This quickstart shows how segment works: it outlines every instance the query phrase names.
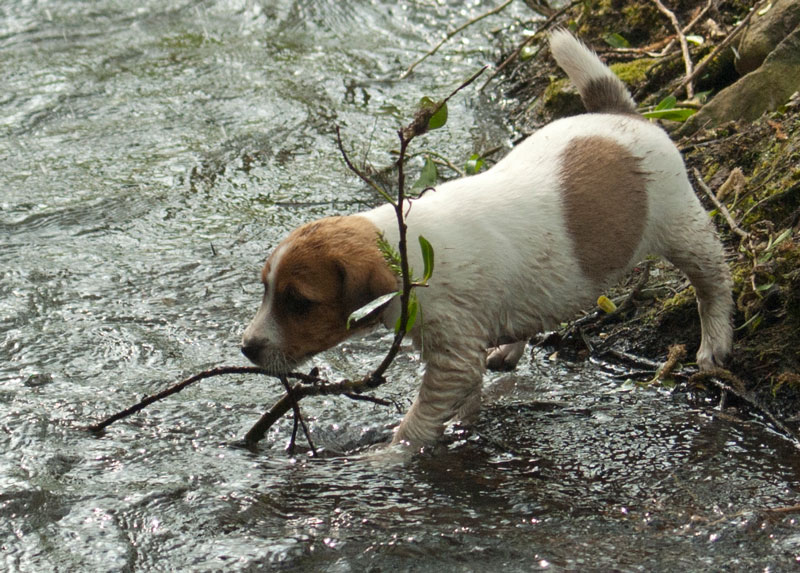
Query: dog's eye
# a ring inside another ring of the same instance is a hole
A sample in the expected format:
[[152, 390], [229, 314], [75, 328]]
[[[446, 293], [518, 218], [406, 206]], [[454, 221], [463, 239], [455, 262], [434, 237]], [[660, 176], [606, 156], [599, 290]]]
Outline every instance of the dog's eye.
[[300, 315], [308, 313], [316, 303], [293, 290], [286, 291], [285, 300], [285, 305], [288, 311], [293, 314], [298, 314]]

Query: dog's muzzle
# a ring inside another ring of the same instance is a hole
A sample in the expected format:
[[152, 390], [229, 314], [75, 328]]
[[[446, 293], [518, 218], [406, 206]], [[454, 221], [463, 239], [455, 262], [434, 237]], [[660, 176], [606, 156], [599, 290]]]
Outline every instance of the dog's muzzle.
[[260, 366], [261, 345], [250, 344], [243, 342], [241, 346], [241, 351], [244, 355], [248, 359], [255, 364]]

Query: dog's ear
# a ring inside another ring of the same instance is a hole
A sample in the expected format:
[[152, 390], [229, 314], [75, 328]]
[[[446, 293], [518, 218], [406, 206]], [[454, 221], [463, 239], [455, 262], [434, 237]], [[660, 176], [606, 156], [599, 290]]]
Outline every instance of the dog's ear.
[[[339, 262], [338, 268], [342, 281], [342, 289], [341, 293], [345, 315], [345, 320], [355, 311], [382, 296], [396, 291], [398, 287], [397, 278], [388, 266], [377, 248], [365, 256], [357, 257], [353, 256]], [[366, 316], [351, 324], [351, 328], [370, 324], [376, 320], [391, 301], [387, 302], [374, 310]]]

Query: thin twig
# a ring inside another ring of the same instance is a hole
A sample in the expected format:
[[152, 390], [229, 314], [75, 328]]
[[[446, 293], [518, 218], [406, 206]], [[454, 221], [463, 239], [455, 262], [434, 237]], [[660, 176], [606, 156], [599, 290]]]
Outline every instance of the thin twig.
[[604, 355], [610, 355], [616, 358], [633, 364], [641, 368], [646, 368], [656, 372], [662, 365], [662, 363], [629, 353], [615, 348], [611, 348], [603, 352]]
[[627, 312], [630, 307], [634, 305], [634, 301], [639, 295], [644, 287], [647, 283], [650, 277], [650, 271], [651, 263], [647, 259], [644, 263], [639, 276], [631, 289], [622, 301], [612, 313], [602, 315], [598, 321], [598, 324], [601, 325], [609, 321], [620, 317]]
[[394, 405], [393, 402], [372, 396], [353, 393], [344, 393], [343, 395], [348, 398], [355, 401], [366, 401], [374, 403], [383, 406], [390, 406]]
[[765, 0], [760, 0], [733, 30], [716, 47], [712, 52], [695, 67], [691, 75], [684, 78], [678, 86], [672, 91], [671, 95], [676, 96], [688, 85], [689, 85], [703, 73], [708, 65], [725, 49], [728, 47], [739, 34], [748, 24], [753, 15]]
[[674, 344], [669, 347], [667, 359], [659, 368], [651, 381], [652, 383], [662, 382], [673, 375], [676, 368], [686, 356], [686, 350], [685, 345], [679, 344]]
[[[403, 204], [405, 200], [405, 174], [404, 165], [409, 143], [415, 137], [427, 131], [428, 120], [440, 110], [454, 95], [474, 82], [486, 68], [484, 67], [465, 81], [436, 106], [417, 116], [412, 123], [397, 131], [400, 142], [400, 151], [397, 163], [398, 173], [398, 188], [396, 200], [392, 200], [398, 222], [399, 234], [398, 250], [401, 260], [402, 291], [400, 297], [400, 326], [387, 353], [378, 367], [359, 381], [353, 382], [347, 380], [337, 383], [322, 383], [316, 378], [300, 377], [305, 383], [297, 384], [291, 388], [291, 393], [297, 402], [305, 396], [328, 394], [359, 394], [366, 390], [376, 388], [386, 382], [384, 375], [398, 353], [406, 332], [408, 320], [408, 303], [413, 285], [409, 267], [406, 244], [406, 227], [403, 211]], [[288, 393], [267, 411], [245, 436], [244, 443], [251, 447], [262, 439], [267, 430], [291, 408], [291, 401]], [[353, 169], [352, 165], [339, 138], [339, 147], [348, 166]]]
[[[708, 0], [706, 4], [694, 18], [685, 26], [682, 29], [683, 35], [688, 34], [691, 30], [705, 15], [713, 5], [713, 0]], [[656, 57], [663, 58], [670, 52], [675, 42], [675, 38], [671, 38], [662, 51], [654, 56]]]
[[693, 64], [689, 52], [687, 40], [682, 28], [674, 13], [670, 10], [659, 0], [652, 0], [662, 13], [666, 15], [671, 22], [679, 39], [682, 54], [685, 66], [686, 73], [684, 82], [686, 87], [687, 96], [690, 100], [694, 95], [693, 86], [692, 82], [687, 78], [691, 78], [693, 73]]
[[719, 211], [726, 219], [731, 230], [741, 237], [745, 239], [749, 238], [749, 233], [740, 228], [723, 203], [722, 203], [705, 183], [697, 168], [693, 168], [693, 173], [698, 184]]
[[313, 396], [349, 394], [359, 394], [364, 391], [374, 389], [387, 381], [377, 370], [357, 381], [343, 380], [339, 382], [333, 383], [306, 375], [291, 373], [286, 377], [299, 379], [303, 381], [292, 386], [290, 392], [285, 393], [252, 427], [243, 438], [244, 446], [253, 447], [263, 438], [269, 428], [291, 409], [293, 400], [298, 402], [305, 397]]
[[483, 91], [488, 84], [513, 61], [517, 58], [524, 48], [528, 46], [556, 20], [573, 7], [581, 3], [582, 0], [575, 0], [554, 13], [543, 22], [532, 35], [525, 39], [490, 75], [481, 87], [479, 91]]
[[220, 367], [214, 369], [202, 372], [192, 376], [156, 394], [144, 397], [140, 402], [124, 410], [118, 412], [98, 423], [90, 425], [87, 429], [93, 432], [98, 433], [114, 422], [129, 416], [145, 408], [146, 406], [173, 394], [178, 393], [191, 384], [210, 377], [231, 374], [268, 374], [263, 369], [256, 367]]
[[[780, 192], [775, 193], [764, 198], [758, 201], [745, 211], [742, 217], [744, 219], [752, 212], [763, 207], [768, 204], [774, 202], [778, 202], [784, 200], [787, 196], [797, 192], [800, 188], [800, 184], [796, 184]], [[760, 183], [760, 187], [763, 187], [764, 183]]]
[[[356, 382], [345, 380], [335, 383], [330, 383], [319, 377], [312, 370], [311, 374], [293, 372], [286, 374], [286, 378], [296, 379], [301, 382], [292, 388], [292, 393], [297, 399], [308, 396], [343, 394], [348, 397], [355, 400], [367, 400], [380, 405], [391, 406], [391, 402], [368, 396], [360, 396], [361, 392], [372, 389], [380, 385], [373, 382], [370, 375]], [[91, 432], [99, 433], [112, 423], [133, 415], [153, 403], [181, 391], [191, 384], [211, 377], [234, 374], [254, 374], [275, 376], [260, 368], [254, 367], [224, 366], [201, 372], [179, 382], [156, 394], [147, 396], [135, 405], [118, 412], [97, 423], [87, 427]], [[292, 409], [291, 399], [286, 395], [286, 406], [281, 415]]]
[[705, 6], [701, 10], [682, 30], [683, 33], [686, 34], [692, 29], [711, 8], [714, 0], [708, 0]]
[[794, 446], [800, 449], [800, 435], [787, 426], [757, 400], [753, 394], [745, 389], [745, 384], [729, 371], [721, 368], [713, 368], [715, 369], [701, 371], [692, 376], [689, 380], [690, 385], [697, 384], [704, 381], [708, 381], [721, 390], [737, 397], [766, 418], [775, 427], [792, 440]]
[[769, 513], [779, 513], [777, 514], [786, 513], [800, 513], [800, 504], [796, 504], [798, 505], [780, 507], [770, 508], [764, 508], [759, 511]]
[[287, 393], [281, 398], [266, 412], [261, 417], [251, 428], [247, 433], [243, 439], [244, 445], [252, 448], [263, 438], [267, 430], [287, 412], [292, 408], [292, 401], [298, 401], [306, 395], [302, 390], [304, 387], [298, 384], [293, 386], [291, 392]]
[[[411, 289], [416, 286], [411, 277], [406, 249], [406, 228], [404, 220], [405, 182], [404, 164], [408, 145], [417, 136], [427, 132], [428, 120], [457, 93], [475, 81], [486, 68], [484, 67], [464, 82], [437, 105], [417, 115], [412, 123], [397, 132], [401, 143], [400, 157], [398, 161], [398, 196], [396, 202], [353, 164], [344, 150], [339, 128], [336, 128], [338, 146], [348, 167], [364, 181], [385, 196], [392, 204], [396, 212], [400, 231], [400, 250], [403, 287], [401, 295], [401, 308], [400, 327], [396, 333], [392, 345], [378, 368], [358, 381], [343, 380], [334, 384], [318, 377], [315, 369], [308, 374], [292, 373], [278, 376], [287, 393], [268, 410], [248, 432], [243, 441], [248, 446], [254, 446], [274, 423], [292, 408], [295, 413], [295, 423], [289, 447], [295, 444], [297, 425], [302, 425], [311, 450], [317, 454], [299, 409], [299, 400], [306, 396], [344, 394], [353, 400], [365, 400], [384, 405], [391, 405], [386, 401], [376, 398], [359, 396], [362, 392], [376, 388], [386, 382], [384, 374], [398, 352], [406, 332], [408, 321], [408, 305]], [[221, 367], [196, 374], [152, 396], [147, 396], [135, 405], [111, 416], [99, 423], [87, 427], [91, 431], [97, 433], [116, 421], [132, 415], [154, 402], [181, 391], [186, 387], [202, 379], [225, 374], [239, 374], [252, 373], [274, 375], [258, 367]], [[289, 377], [301, 381], [292, 386], [288, 381]]]
[[335, 128], [337, 139], [337, 144], [348, 168], [364, 182], [371, 187], [390, 203], [394, 204], [393, 198], [382, 188], [352, 163], [344, 149], [341, 137], [340, 128], [337, 124]]
[[468, 27], [490, 16], [498, 13], [505, 9], [514, 0], [506, 0], [503, 4], [491, 10], [468, 21], [456, 29], [446, 35], [442, 40], [415, 62], [401, 74], [400, 79], [404, 79], [421, 63], [426, 59], [434, 54], [450, 39], [461, 32]]
[[459, 177], [463, 177], [467, 174], [446, 157], [443, 155], [436, 152], [431, 151], [423, 152], [424, 155], [431, 156], [435, 158], [434, 163], [444, 166], [455, 172]]
[[294, 452], [296, 433], [298, 423], [300, 424], [304, 432], [308, 444], [312, 452], [313, 456], [317, 457], [317, 452], [304, 419], [300, 410], [298, 401], [294, 395], [286, 375], [283, 374], [278, 376], [286, 392], [287, 396], [289, 396], [294, 414], [294, 426], [288, 450], [290, 454]]

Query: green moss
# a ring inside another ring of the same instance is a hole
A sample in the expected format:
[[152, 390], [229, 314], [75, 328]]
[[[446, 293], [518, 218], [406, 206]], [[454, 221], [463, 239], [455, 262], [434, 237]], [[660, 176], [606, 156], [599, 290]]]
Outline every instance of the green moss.
[[612, 64], [610, 68], [624, 83], [630, 86], [644, 83], [647, 79], [647, 75], [649, 71], [658, 61], [652, 58], [643, 58], [629, 62]]
[[583, 106], [577, 93], [567, 78], [562, 78], [558, 79], [552, 78], [550, 83], [543, 94], [543, 104], [546, 110], [556, 118], [579, 114], [584, 112]]
[[695, 297], [695, 292], [693, 287], [689, 287], [679, 292], [674, 296], [663, 301], [661, 305], [661, 309], [668, 312], [675, 309], [684, 307], [688, 304], [694, 305], [696, 300]]
[[567, 78], [551, 78], [551, 82], [546, 89], [543, 95], [544, 100], [546, 104], [551, 101], [561, 96], [571, 83]]
[[651, 30], [660, 24], [658, 11], [649, 3], [643, 3], [633, 2], [626, 5], [622, 10], [626, 26], [632, 29], [642, 29]]
[[716, 174], [720, 167], [720, 163], [713, 158], [710, 157], [706, 159], [706, 163], [704, 167], [705, 178], [709, 180]]
[[[561, 117], [584, 112], [582, 106], [579, 102], [579, 97], [567, 78], [553, 78], [543, 94], [544, 107], [555, 117]], [[647, 79], [647, 73], [658, 61], [651, 58], [643, 58], [629, 62], [613, 64], [609, 67], [627, 86], [634, 86], [644, 83]]]

